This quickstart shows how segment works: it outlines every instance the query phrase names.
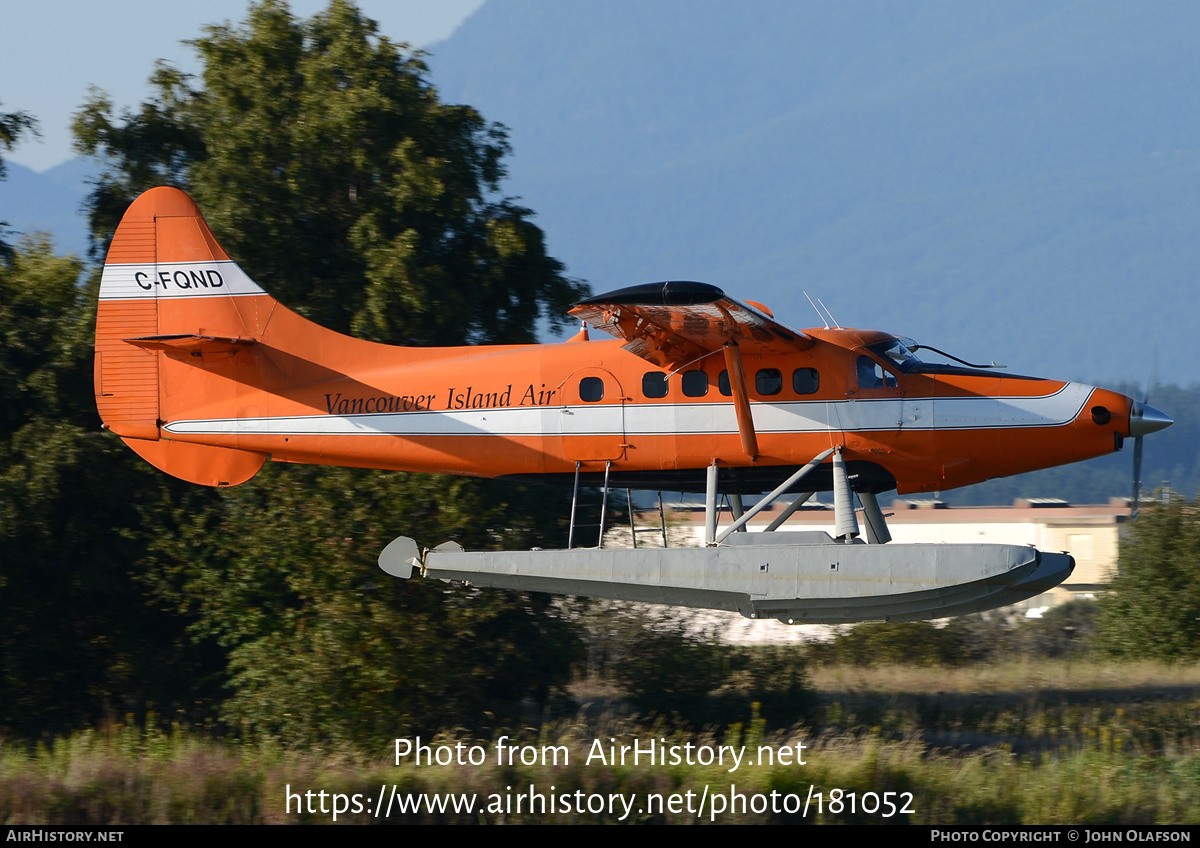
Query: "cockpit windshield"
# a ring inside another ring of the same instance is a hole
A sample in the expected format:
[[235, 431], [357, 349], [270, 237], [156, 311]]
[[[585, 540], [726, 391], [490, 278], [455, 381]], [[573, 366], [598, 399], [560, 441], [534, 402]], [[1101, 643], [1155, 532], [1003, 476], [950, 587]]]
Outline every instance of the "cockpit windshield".
[[891, 340], [871, 345], [868, 349], [882, 358], [895, 364], [900, 371], [906, 373], [923, 363], [912, 353], [911, 349], [917, 347], [916, 342], [908, 338], [896, 338]]

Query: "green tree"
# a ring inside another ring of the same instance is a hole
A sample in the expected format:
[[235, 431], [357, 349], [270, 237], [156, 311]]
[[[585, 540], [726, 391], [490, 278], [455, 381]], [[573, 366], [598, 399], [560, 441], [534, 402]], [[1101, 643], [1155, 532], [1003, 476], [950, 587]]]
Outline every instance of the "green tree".
[[[37, 121], [25, 112], [15, 112], [13, 113], [0, 113], [0, 149], [11, 150], [17, 144], [21, 136], [26, 133], [37, 133]], [[7, 173], [5, 163], [0, 158], [0, 180], [6, 178]]]
[[104, 247], [126, 206], [140, 191], [168, 181], [191, 191], [227, 251], [267, 290], [317, 322], [377, 341], [409, 344], [516, 343], [533, 341], [539, 316], [560, 322], [567, 307], [585, 293], [581, 285], [563, 278], [561, 265], [546, 254], [540, 230], [530, 222], [530, 212], [498, 194], [508, 143], [502, 126], [487, 123], [473, 108], [440, 103], [420, 56], [390, 42], [352, 4], [339, 0], [308, 22], [295, 21], [282, 1], [254, 3], [244, 27], [212, 26], [194, 44], [205, 67], [199, 82], [161, 64], [151, 80], [156, 98], [116, 122], [108, 99], [95, 92], [74, 122], [78, 148], [111, 164], [90, 198], [93, 238]]
[[542, 703], [563, 684], [581, 649], [573, 624], [547, 596], [451, 588], [433, 581], [395, 579], [377, 568], [377, 556], [398, 530], [431, 540], [453, 537], [475, 549], [502, 544], [527, 548], [547, 537], [560, 520], [552, 499], [529, 499], [527, 489], [482, 481], [441, 477], [431, 482], [410, 475], [269, 465], [252, 483], [221, 492], [215, 505], [206, 490], [192, 489], [181, 500], [170, 496], [146, 512], [156, 530], [149, 581], [154, 593], [190, 619], [197, 638], [214, 640], [227, 651], [233, 694], [224, 705], [225, 718], [291, 742], [379, 745], [401, 732], [423, 732], [514, 717], [523, 698]]
[[[138, 493], [157, 482], [115, 439], [101, 433], [91, 394], [95, 287], [81, 286], [82, 262], [55, 254], [46, 236], [29, 236], [12, 246], [0, 242], [0, 539], [4, 552], [0, 577], [0, 730], [27, 735], [70, 728], [111, 715], [144, 710], [150, 703], [167, 712], [181, 706], [203, 689], [190, 683], [205, 675], [205, 665], [176, 618], [146, 605], [145, 590], [132, 580], [131, 565], [141, 554], [136, 541]], [[10, 149], [37, 124], [25, 113], [0, 114], [0, 149]]]
[[133, 538], [139, 527], [137, 503], [160, 482], [114, 438], [101, 433], [91, 395], [94, 288], [79, 286], [82, 265], [76, 258], [56, 256], [45, 238], [24, 238], [0, 264], [0, 542], [4, 550], [0, 584], [0, 727], [26, 736], [69, 728], [110, 716], [143, 711], [151, 704], [164, 712], [189, 705], [205, 687], [192, 683], [214, 670], [187, 639], [180, 620], [146, 605], [145, 592], [131, 575], [142, 549]]
[[[38, 134], [37, 122], [25, 112], [6, 113], [0, 112], [0, 151], [7, 151], [12, 149], [24, 134]], [[12, 248], [0, 237], [0, 261], [12, 258]], [[2, 157], [0, 157], [0, 181], [4, 180], [7, 174], [6, 167]], [[0, 222], [0, 236], [7, 230], [7, 222]]]
[[642, 710], [665, 715], [676, 713], [690, 719], [700, 714], [704, 699], [728, 677], [731, 650], [719, 641], [715, 626], [697, 627], [694, 616], [681, 615], [678, 611], [639, 604], [621, 604], [610, 607], [614, 626], [609, 629], [608, 664], [613, 678]]
[[[339, 0], [310, 21], [296, 21], [281, 1], [252, 4], [245, 25], [211, 27], [194, 43], [204, 68], [196, 80], [160, 64], [152, 80], [153, 99], [116, 119], [108, 99], [95, 91], [75, 121], [78, 148], [101, 157], [108, 169], [94, 187], [90, 211], [94, 245], [102, 253], [126, 205], [142, 190], [167, 181], [191, 191], [226, 250], [266, 289], [313, 320], [381, 342], [421, 344], [532, 342], [539, 317], [556, 317], [585, 292], [548, 254], [529, 212], [498, 194], [507, 146], [504, 131], [468, 107], [440, 103], [418, 55], [388, 41], [352, 4]], [[228, 720], [296, 742], [332, 741], [373, 744], [407, 730], [469, 724], [527, 698], [543, 700], [566, 680], [580, 643], [570, 622], [548, 598], [466, 590], [387, 577], [374, 564], [381, 547], [400, 532], [433, 544], [452, 537], [472, 548], [561, 543], [563, 498], [498, 482], [273, 465], [235, 491], [161, 486], [141, 502], [148, 531], [146, 587], [159, 602], [187, 618], [193, 638], [224, 651], [232, 694], [223, 707]]]
[[1121, 544], [1117, 571], [1100, 603], [1098, 637], [1102, 645], [1114, 655], [1149, 659], [1192, 660], [1200, 658], [1200, 509], [1195, 501], [1177, 499], [1165, 504], [1146, 505]]

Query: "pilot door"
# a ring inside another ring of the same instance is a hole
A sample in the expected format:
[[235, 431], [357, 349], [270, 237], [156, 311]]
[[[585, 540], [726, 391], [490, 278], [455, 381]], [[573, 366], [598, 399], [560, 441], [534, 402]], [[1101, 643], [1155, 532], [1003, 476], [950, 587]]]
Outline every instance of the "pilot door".
[[906, 479], [915, 479], [914, 471], [935, 451], [933, 380], [926, 375], [904, 374], [866, 354], [855, 356], [848, 402], [843, 413], [847, 449], [857, 454], [856, 458], [874, 463], [894, 479], [901, 490], [907, 489]]
[[896, 451], [898, 437], [904, 423], [904, 394], [900, 377], [871, 356], [860, 354], [854, 358], [847, 399], [841, 414], [847, 449], [861, 454], [864, 459], [873, 457], [882, 458]]
[[562, 404], [559, 410], [559, 431], [565, 458], [574, 461], [611, 461], [623, 458], [626, 446], [625, 433], [625, 404], [628, 399], [615, 375], [606, 369], [590, 365], [575, 371], [566, 380], [560, 390]]

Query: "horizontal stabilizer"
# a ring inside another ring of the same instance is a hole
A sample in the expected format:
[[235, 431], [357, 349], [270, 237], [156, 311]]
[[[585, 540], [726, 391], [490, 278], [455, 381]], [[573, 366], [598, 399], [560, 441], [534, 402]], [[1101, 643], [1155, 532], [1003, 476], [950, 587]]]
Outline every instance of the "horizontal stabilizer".
[[133, 345], [150, 350], [154, 350], [205, 353], [225, 352], [231, 347], [255, 345], [255, 340], [235, 337], [224, 337], [194, 334], [173, 334], [130, 338], [123, 340]]
[[216, 487], [235, 486], [248, 480], [255, 475], [267, 459], [267, 454], [230, 448], [167, 440], [151, 441], [126, 438], [125, 443], [148, 462], [163, 471], [191, 483]]

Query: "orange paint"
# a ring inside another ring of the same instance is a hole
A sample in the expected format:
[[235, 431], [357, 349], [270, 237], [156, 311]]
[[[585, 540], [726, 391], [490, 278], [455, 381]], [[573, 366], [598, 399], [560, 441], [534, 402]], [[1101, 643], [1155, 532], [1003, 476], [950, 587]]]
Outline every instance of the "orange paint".
[[[828, 447], [841, 445], [862, 489], [898, 488], [901, 493], [945, 489], [1111, 453], [1129, 433], [1131, 399], [1105, 389], [962, 368], [904, 368], [881, 352], [895, 337], [882, 333], [844, 329], [789, 330], [760, 308], [726, 298], [702, 299], [708, 286], [670, 284], [701, 299], [695, 303], [639, 303], [635, 296], [591, 299], [572, 311], [619, 338], [588, 342], [586, 335], [559, 344], [412, 349], [365, 342], [321, 328], [283, 306], [249, 280], [221, 249], [195, 204], [180, 190], [163, 187], [146, 192], [131, 205], [116, 233], [105, 266], [96, 332], [96, 398], [104, 423], [159, 469], [196, 483], [231, 486], [250, 478], [266, 460], [495, 477], [561, 475], [611, 468], [616, 481], [693, 489], [714, 458], [735, 488], [763, 491]], [[745, 382], [727, 372], [726, 343], [736, 343]], [[745, 386], [743, 418], [737, 413], [738, 382]]]

